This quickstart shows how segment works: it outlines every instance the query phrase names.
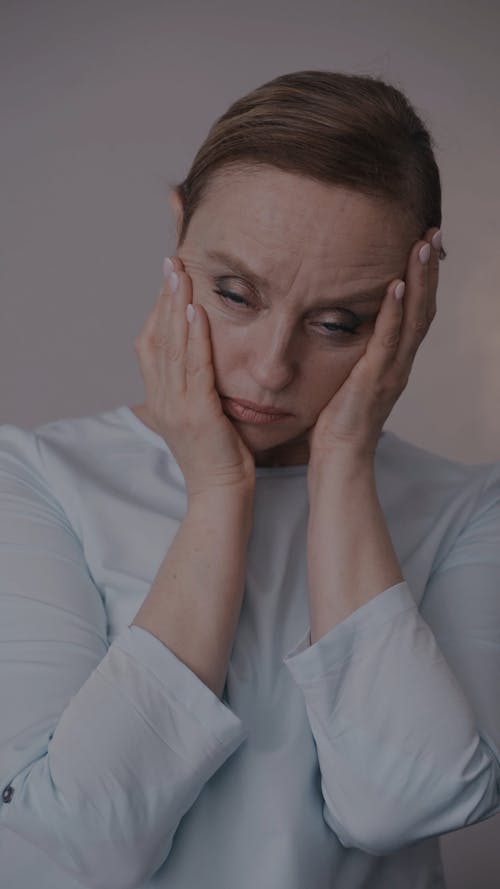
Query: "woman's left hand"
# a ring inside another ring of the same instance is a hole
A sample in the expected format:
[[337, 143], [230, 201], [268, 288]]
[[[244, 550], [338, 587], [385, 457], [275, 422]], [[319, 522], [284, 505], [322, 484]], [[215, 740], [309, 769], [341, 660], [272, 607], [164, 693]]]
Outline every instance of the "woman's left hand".
[[[436, 312], [436, 294], [438, 283], [440, 244], [436, 249], [431, 243], [432, 238], [439, 230], [432, 227], [413, 246], [409, 255], [405, 277], [406, 285], [403, 300], [396, 300], [394, 293], [400, 279], [393, 280], [389, 285], [376, 320], [375, 328], [366, 350], [343, 384], [323, 410], [308, 435], [310, 454], [309, 461], [311, 468], [325, 460], [346, 454], [363, 459], [373, 457], [384, 425], [394, 405], [407, 385], [415, 355], [428, 330]], [[424, 265], [419, 258], [419, 253], [428, 243], [430, 247], [430, 258]]]

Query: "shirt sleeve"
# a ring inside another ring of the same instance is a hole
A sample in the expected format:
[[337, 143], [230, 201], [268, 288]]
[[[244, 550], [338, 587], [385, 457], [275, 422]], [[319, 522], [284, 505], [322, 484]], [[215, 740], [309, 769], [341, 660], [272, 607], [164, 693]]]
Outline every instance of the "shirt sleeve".
[[283, 660], [301, 689], [318, 754], [326, 822], [346, 847], [357, 847], [370, 854], [383, 855], [430, 836], [440, 835], [489, 818], [500, 811], [500, 549], [500, 463], [488, 475], [475, 512], [427, 583], [420, 611], [406, 582], [397, 584], [366, 603], [312, 645], [305, 637]]
[[[196, 675], [153, 635], [141, 627], [129, 626], [108, 646], [106, 635], [107, 623], [103, 600], [88, 570], [82, 547], [62, 507], [54, 497], [43, 475], [35, 437], [17, 427], [5, 426], [0, 428], [0, 713], [0, 853], [8, 855], [8, 837], [11, 830], [44, 851], [64, 871], [92, 889], [127, 889], [146, 882], [166, 859], [181, 818], [192, 805], [206, 783], [246, 737], [241, 721]], [[18, 862], [19, 882], [10, 889], [25, 889], [23, 861]]]

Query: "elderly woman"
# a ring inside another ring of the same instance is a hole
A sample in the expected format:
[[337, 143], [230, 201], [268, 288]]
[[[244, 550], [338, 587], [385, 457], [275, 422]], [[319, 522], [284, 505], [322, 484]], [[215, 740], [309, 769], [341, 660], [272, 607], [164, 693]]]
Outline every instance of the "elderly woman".
[[437, 837], [500, 812], [500, 464], [467, 466], [420, 449], [382, 428], [408, 381], [416, 353], [434, 317], [441, 241], [440, 180], [428, 131], [401, 92], [377, 78], [304, 70], [276, 78], [234, 103], [211, 129], [184, 182], [171, 191], [177, 226], [177, 253], [166, 261], [163, 289], [134, 344], [145, 388], [145, 403], [25, 429], [6, 424], [0, 430], [1, 805], [1, 885], [13, 889], [146, 889], [268, 889], [429, 889], [444, 886]]

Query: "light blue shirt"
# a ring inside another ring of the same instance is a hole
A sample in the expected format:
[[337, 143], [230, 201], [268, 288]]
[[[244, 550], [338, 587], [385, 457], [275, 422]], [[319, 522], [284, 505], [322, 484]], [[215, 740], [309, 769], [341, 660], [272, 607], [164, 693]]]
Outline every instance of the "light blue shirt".
[[248, 546], [245, 594], [222, 701], [152, 633], [131, 624], [188, 509], [183, 475], [167, 444], [124, 406], [94, 416], [64, 419], [26, 430], [7, 424], [0, 427], [0, 793], [0, 889], [202, 889], [391, 889], [444, 887], [437, 837], [500, 812], [500, 463], [465, 465], [430, 453], [385, 430], [375, 456], [375, 477], [380, 501], [405, 581], [383, 591], [310, 646], [307, 595], [306, 537], [308, 516], [307, 466], [257, 469], [253, 527]]

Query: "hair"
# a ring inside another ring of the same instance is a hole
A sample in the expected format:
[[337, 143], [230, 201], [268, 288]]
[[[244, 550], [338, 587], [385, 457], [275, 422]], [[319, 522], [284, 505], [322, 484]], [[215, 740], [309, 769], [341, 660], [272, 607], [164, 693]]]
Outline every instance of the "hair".
[[[181, 199], [184, 211], [178, 246], [182, 245], [193, 215], [205, 196], [215, 174], [223, 168], [239, 169], [248, 166], [269, 165], [325, 183], [344, 187], [396, 204], [415, 227], [420, 238], [429, 227], [441, 227], [441, 187], [439, 171], [433, 152], [434, 142], [432, 136], [403, 93], [377, 77], [318, 70], [304, 70], [283, 75], [267, 82], [234, 102], [223, 115], [216, 120], [195, 156], [188, 174], [182, 182], [172, 186]], [[440, 258], [444, 259], [447, 253], [441, 248]]]

